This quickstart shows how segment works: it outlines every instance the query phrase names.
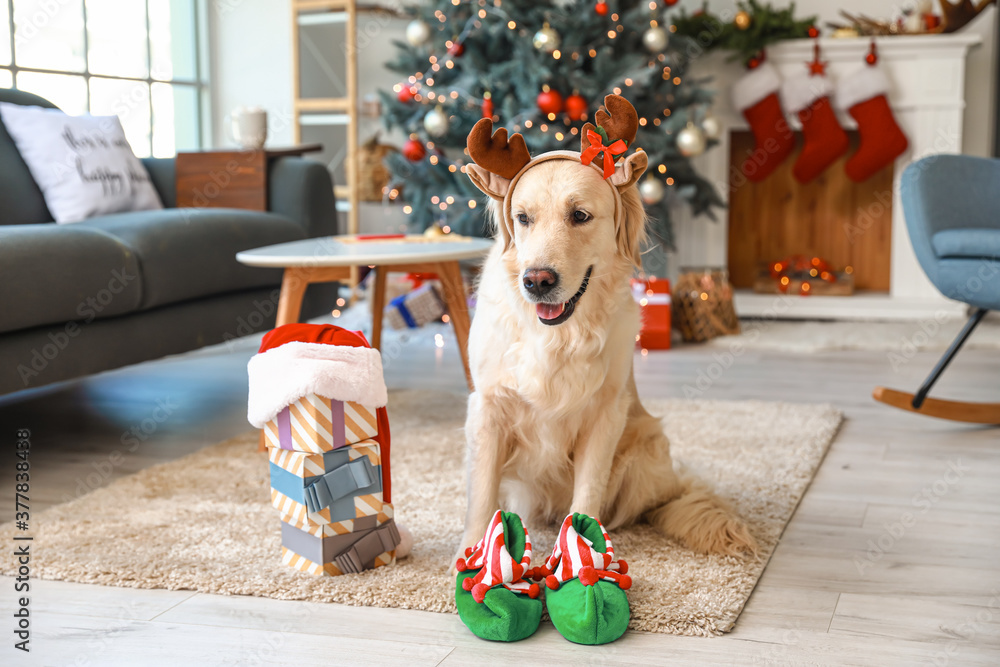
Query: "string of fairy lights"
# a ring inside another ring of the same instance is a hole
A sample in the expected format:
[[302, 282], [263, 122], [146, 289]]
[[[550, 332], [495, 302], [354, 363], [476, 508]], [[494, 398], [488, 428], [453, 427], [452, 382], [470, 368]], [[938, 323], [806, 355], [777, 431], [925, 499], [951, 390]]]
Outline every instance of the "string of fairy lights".
[[[503, 8], [503, 0], [450, 0], [457, 7], [464, 3], [477, 5], [454, 38], [445, 41], [446, 54], [428, 53], [426, 66], [392, 88], [401, 101], [434, 106], [424, 116], [424, 124], [429, 136], [446, 135], [450, 120], [444, 105], [464, 104], [469, 108], [482, 107], [484, 117], [499, 121], [500, 117], [494, 111], [491, 91], [478, 95], [458, 85], [449, 85], [446, 91], [435, 90], [435, 75], [443, 69], [452, 70], [457, 66], [455, 59], [463, 54], [465, 40], [487, 20], [503, 21], [511, 32], [520, 30], [527, 37], [526, 26], [522, 25]], [[580, 99], [583, 105], [582, 113], [571, 113], [564, 107], [557, 111], [546, 111], [539, 102], [540, 111], [526, 110], [503, 121], [514, 132], [534, 128], [543, 133], [552, 132], [557, 142], [579, 134], [583, 122], [587, 120], [587, 101]], [[647, 63], [646, 68], [662, 67], [660, 77], [677, 87], [683, 80], [672, 71], [665, 54], [669, 33], [676, 32], [676, 27], [663, 19], [661, 2], [650, 0], [648, 7], [651, 14], [643, 40], [645, 47], [653, 53]], [[688, 122], [675, 139], [679, 152], [687, 158], [704, 152], [707, 139], [718, 138], [718, 124], [708, 111], [706, 103], [688, 111]], [[561, 50], [561, 37], [546, 23], [534, 36], [533, 45], [556, 60], [567, 58], [582, 65], [586, 59], [599, 57], [599, 51], [593, 47], [572, 49], [567, 53]], [[462, 158], [453, 160], [438, 152], [433, 140], [422, 143], [418, 134], [412, 132], [403, 153], [412, 162], [426, 157], [431, 165], [447, 165], [448, 172], [466, 172]], [[654, 167], [659, 179], [650, 174], [640, 185], [640, 191], [647, 204], [656, 203], [664, 195], [663, 186], [674, 186], [674, 178], [667, 175], [667, 164], [661, 163]], [[424, 46], [431, 39], [433, 28], [418, 18], [407, 26], [407, 41], [414, 47]], [[430, 200], [441, 212], [459, 203], [475, 210], [477, 203], [474, 198], [460, 203], [452, 194], [444, 197], [435, 195]], [[656, 117], [639, 116], [640, 127], [659, 127], [674, 111], [667, 105]], [[616, 39], [626, 31], [618, 13], [609, 13], [611, 23], [605, 34], [610, 41]], [[636, 83], [633, 77], [625, 76], [619, 82], [600, 94], [599, 100], [609, 93], [619, 94]], [[392, 201], [400, 196], [400, 189], [386, 187], [385, 194]], [[433, 15], [442, 24], [447, 23], [449, 16], [439, 9]], [[605, 2], [598, 2], [594, 9], [601, 16], [608, 14]], [[549, 85], [543, 85], [539, 98], [551, 92]], [[402, 209], [408, 216], [414, 210], [408, 203]], [[701, 119], [700, 126], [691, 122], [692, 115]], [[678, 0], [665, 0], [667, 6], [672, 6]], [[561, 104], [561, 96], [556, 92], [555, 97]]]

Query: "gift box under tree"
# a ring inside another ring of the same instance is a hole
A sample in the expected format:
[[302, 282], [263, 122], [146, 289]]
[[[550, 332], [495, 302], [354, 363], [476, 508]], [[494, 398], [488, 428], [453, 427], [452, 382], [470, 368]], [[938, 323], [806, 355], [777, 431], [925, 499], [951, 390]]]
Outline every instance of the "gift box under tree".
[[669, 280], [661, 278], [651, 277], [647, 279], [633, 279], [631, 283], [633, 298], [640, 305], [641, 319], [641, 326], [638, 343], [644, 349], [669, 349], [671, 345], [671, 296]]
[[401, 537], [393, 520], [389, 464], [390, 433], [386, 409], [387, 398], [379, 352], [370, 348], [361, 332], [351, 332], [332, 325], [289, 324], [269, 332], [248, 365], [250, 384], [248, 419], [255, 426], [264, 430], [269, 458], [272, 502], [282, 519], [282, 561], [288, 565], [313, 574], [337, 575], [392, 564]]

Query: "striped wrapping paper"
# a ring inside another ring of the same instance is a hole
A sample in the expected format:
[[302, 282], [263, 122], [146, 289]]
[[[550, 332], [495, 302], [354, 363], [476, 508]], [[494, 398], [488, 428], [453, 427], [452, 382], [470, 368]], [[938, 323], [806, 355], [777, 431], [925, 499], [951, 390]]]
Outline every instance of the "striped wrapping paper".
[[[291, 522], [302, 524], [331, 524], [375, 515], [379, 525], [392, 518], [392, 505], [383, 501], [381, 473], [380, 444], [373, 440], [368, 440], [321, 454], [310, 454], [273, 448], [269, 448], [272, 505]], [[354, 488], [318, 511], [310, 511], [306, 497], [310, 486], [322, 482], [321, 477], [366, 457], [373, 473], [370, 485]]]
[[384, 512], [355, 519], [351, 519], [330, 523], [314, 523], [306, 517], [297, 517], [281, 514], [280, 517], [281, 521], [316, 537], [329, 537], [347, 534], [355, 531], [362, 532], [376, 527], [393, 518], [392, 505], [384, 504]]
[[267, 447], [279, 449], [312, 453], [322, 453], [372, 438], [378, 434], [376, 409], [356, 403], [334, 400], [313, 394], [308, 394], [285, 408], [272, 420], [265, 424], [264, 431]]

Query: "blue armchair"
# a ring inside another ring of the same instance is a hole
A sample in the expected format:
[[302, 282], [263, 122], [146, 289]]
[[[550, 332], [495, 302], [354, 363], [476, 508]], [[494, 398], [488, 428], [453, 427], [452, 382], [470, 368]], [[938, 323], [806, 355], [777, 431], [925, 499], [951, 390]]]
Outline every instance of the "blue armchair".
[[920, 265], [932, 283], [947, 297], [969, 304], [973, 310], [968, 321], [915, 395], [879, 387], [874, 392], [875, 399], [896, 407], [935, 417], [975, 423], [1000, 424], [1000, 403], [969, 403], [926, 398], [930, 389], [970, 335], [989, 310], [1000, 310], [1000, 160], [958, 155], [936, 155], [914, 162], [907, 167], [901, 179], [901, 198], [910, 238]]

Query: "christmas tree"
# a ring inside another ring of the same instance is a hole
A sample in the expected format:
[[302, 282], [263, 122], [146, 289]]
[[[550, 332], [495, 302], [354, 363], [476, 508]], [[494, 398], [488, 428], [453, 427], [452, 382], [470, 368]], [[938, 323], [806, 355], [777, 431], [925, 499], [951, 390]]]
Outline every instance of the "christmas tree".
[[399, 53], [386, 67], [402, 75], [394, 91], [382, 91], [383, 121], [388, 128], [401, 128], [409, 137], [401, 152], [386, 159], [393, 178], [388, 193], [403, 200], [413, 228], [419, 231], [436, 222], [464, 234], [486, 234], [481, 196], [461, 169], [470, 160], [465, 150], [467, 134], [480, 118], [493, 117], [495, 124], [523, 134], [531, 154], [560, 149], [579, 150], [581, 126], [592, 118], [607, 93], [622, 94], [634, 104], [641, 121], [634, 145], [647, 151], [650, 167], [640, 186], [655, 244], [672, 247], [670, 207], [676, 201], [686, 202], [695, 214], [709, 214], [722, 203], [713, 185], [695, 171], [689, 159], [713, 145], [720, 129], [710, 110], [714, 92], [706, 87], [707, 80], [687, 76], [692, 58], [703, 52], [692, 37], [678, 34], [670, 18], [677, 0], [629, 0], [555, 3], [550, 0], [433, 0], [413, 9], [417, 17], [407, 26], [406, 42], [395, 42]]

